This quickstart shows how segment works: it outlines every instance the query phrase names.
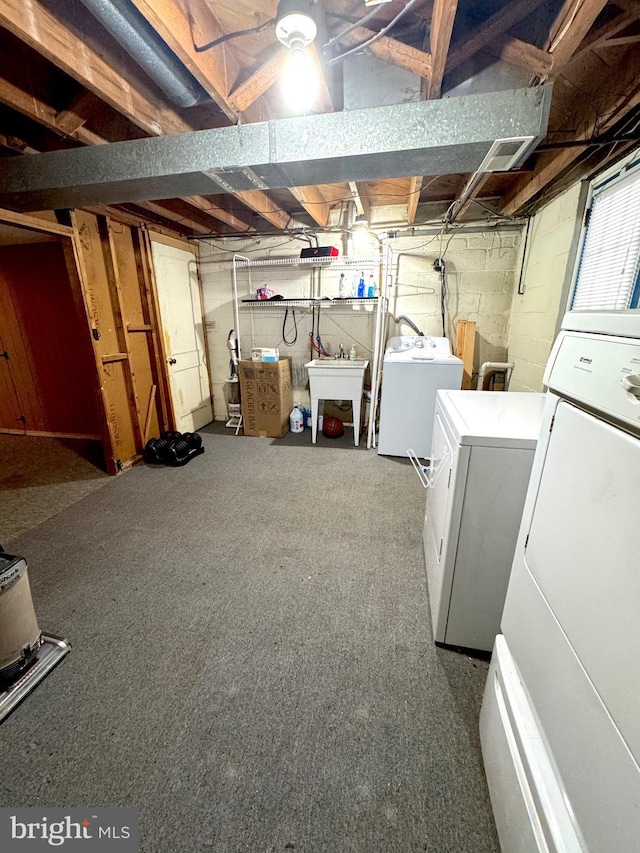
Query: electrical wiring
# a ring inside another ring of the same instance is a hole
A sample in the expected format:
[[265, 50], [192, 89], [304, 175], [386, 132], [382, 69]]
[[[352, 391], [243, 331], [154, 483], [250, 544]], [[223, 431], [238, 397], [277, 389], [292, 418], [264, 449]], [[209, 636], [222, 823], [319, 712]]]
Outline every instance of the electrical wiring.
[[362, 26], [378, 14], [380, 10], [381, 6], [376, 6], [373, 10], [347, 28], [336, 36], [332, 38], [321, 47], [325, 50], [356, 28]]
[[268, 28], [276, 23], [276, 19], [273, 18], [255, 27], [237, 31], [225, 34], [214, 40], [203, 45], [194, 45], [195, 52], [204, 52], [228, 41], [246, 35], [258, 33]]
[[330, 65], [342, 60], [348, 56], [360, 51], [377, 41], [385, 35], [419, 0], [410, 0], [403, 9], [393, 18], [391, 22], [371, 38], [359, 45], [329, 60], [327, 64]]

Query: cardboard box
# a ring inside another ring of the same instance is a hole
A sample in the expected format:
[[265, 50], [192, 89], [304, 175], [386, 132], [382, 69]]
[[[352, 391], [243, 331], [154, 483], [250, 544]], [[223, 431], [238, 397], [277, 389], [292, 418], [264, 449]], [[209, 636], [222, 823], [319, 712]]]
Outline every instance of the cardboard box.
[[280, 438], [289, 431], [289, 416], [293, 408], [292, 374], [291, 357], [286, 357], [277, 362], [240, 361], [238, 365], [241, 393], [241, 406], [243, 421], [244, 435], [251, 436]]

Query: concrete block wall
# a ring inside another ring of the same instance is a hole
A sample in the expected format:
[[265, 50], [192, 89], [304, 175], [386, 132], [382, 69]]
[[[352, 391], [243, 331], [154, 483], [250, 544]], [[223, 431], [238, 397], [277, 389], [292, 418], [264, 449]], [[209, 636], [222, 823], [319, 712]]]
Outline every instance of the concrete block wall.
[[[440, 276], [433, 268], [433, 260], [443, 256], [445, 261], [447, 295], [445, 300], [446, 334], [454, 349], [456, 323], [459, 319], [476, 321], [474, 371], [485, 361], [506, 361], [509, 317], [519, 261], [520, 227], [486, 229], [480, 232], [459, 229], [440, 237], [404, 237], [391, 241], [397, 260], [390, 310], [394, 316], [408, 315], [426, 334], [443, 335], [440, 302]], [[412, 334], [408, 327], [395, 328], [391, 322], [392, 334]]]
[[508, 340], [509, 359], [515, 363], [510, 386], [510, 391], [542, 391], [544, 369], [556, 334], [558, 319], [565, 311], [566, 291], [565, 284], [573, 263], [572, 249], [577, 218], [579, 214], [580, 184], [577, 183], [535, 215], [530, 224], [529, 246], [522, 276], [523, 294], [514, 291], [510, 312], [511, 316]]
[[[450, 233], [389, 237], [384, 233], [379, 234], [393, 249], [394, 262], [391, 274], [390, 318], [387, 327], [388, 336], [414, 333], [409, 326], [395, 323], [392, 318], [407, 315], [425, 334], [442, 336], [440, 277], [433, 267], [435, 258], [444, 257], [446, 273], [446, 334], [454, 348], [455, 324], [458, 319], [475, 320], [477, 327], [474, 369], [485, 361], [506, 361], [509, 319], [518, 267], [521, 229], [511, 226], [507, 228], [488, 227], [481, 231], [459, 228]], [[297, 257], [306, 243], [285, 236], [271, 238], [221, 239], [201, 242], [200, 264], [216, 418], [225, 419], [225, 379], [229, 374], [228, 332], [235, 327], [233, 308], [232, 257], [234, 251], [255, 260], [282, 257]], [[304, 406], [309, 396], [301, 383], [302, 367], [311, 357], [309, 338], [312, 320], [311, 311], [303, 308], [296, 312], [298, 336], [295, 346], [287, 347], [282, 340], [284, 310], [275, 305], [251, 310], [245, 307], [240, 310], [240, 329], [244, 358], [251, 358], [251, 346], [279, 346], [281, 354], [292, 356], [299, 383], [294, 389], [294, 398]], [[359, 357], [370, 357], [376, 315], [365, 310], [334, 306], [322, 311], [320, 330], [323, 343], [333, 353], [342, 342], [347, 352], [354, 343]], [[310, 294], [311, 274], [296, 267], [269, 267], [238, 274], [240, 297], [255, 296], [255, 288], [266, 285], [286, 298], [305, 297]], [[341, 267], [327, 268], [319, 272], [321, 295], [338, 296]], [[342, 236], [337, 232], [319, 236], [320, 245], [337, 245], [343, 254]], [[289, 310], [285, 332], [290, 341], [294, 334], [293, 318]], [[366, 282], [373, 266], [363, 264]], [[352, 274], [357, 280], [360, 268], [355, 266]]]

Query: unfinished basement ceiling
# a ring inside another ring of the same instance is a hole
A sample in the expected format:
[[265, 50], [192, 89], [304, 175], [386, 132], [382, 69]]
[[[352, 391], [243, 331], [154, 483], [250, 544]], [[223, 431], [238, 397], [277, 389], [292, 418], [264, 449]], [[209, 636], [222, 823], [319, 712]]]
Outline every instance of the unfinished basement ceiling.
[[[303, 155], [281, 178], [220, 182], [230, 161], [213, 166], [217, 183], [166, 184], [154, 199], [127, 183], [117, 194], [41, 197], [37, 204], [47, 206], [86, 205], [129, 221], [157, 223], [184, 235], [231, 233], [326, 225], [354, 204], [375, 219], [412, 225], [427, 219], [430, 201], [449, 205], [458, 200], [459, 215], [472, 219], [528, 213], [568, 183], [637, 145], [640, 92], [640, 4], [630, 0], [394, 0], [371, 8], [361, 0], [317, 0], [313, 7], [320, 31], [311, 48], [320, 82], [317, 96], [306, 104], [307, 119], [294, 119], [301, 128], [333, 124], [333, 136], [312, 136], [316, 146], [352, 142], [355, 149], [384, 150], [382, 125], [362, 123], [357, 131], [345, 109], [401, 104], [426, 111], [442, 104], [442, 115], [462, 114], [468, 97], [554, 82], [547, 134], [530, 157], [511, 171], [474, 175], [478, 159], [444, 158], [406, 157], [392, 167], [361, 170], [345, 156], [330, 169], [312, 168]], [[271, 129], [292, 118], [279, 84], [289, 52], [274, 37], [277, 0], [256, 4], [243, 0], [113, 0], [97, 4], [123, 16], [148, 44], [162, 45], [167, 65], [187, 88], [177, 95], [155, 71], [135, 44], [124, 47], [118, 28], [97, 19], [89, 9], [93, 0], [0, 0], [0, 157], [38, 160], [37, 153], [91, 146], [219, 128], [223, 134], [239, 124], [249, 137], [256, 121]], [[18, 199], [41, 166], [6, 164], [0, 171], [2, 205], [26, 208], [37, 203]], [[471, 146], [475, 117], [470, 109], [456, 145]], [[389, 127], [389, 151], [403, 127]], [[20, 186], [7, 184], [19, 174], [32, 176]], [[362, 57], [367, 57], [367, 71], [357, 80]], [[431, 128], [428, 140], [447, 127]], [[261, 157], [250, 166], [265, 166]]]

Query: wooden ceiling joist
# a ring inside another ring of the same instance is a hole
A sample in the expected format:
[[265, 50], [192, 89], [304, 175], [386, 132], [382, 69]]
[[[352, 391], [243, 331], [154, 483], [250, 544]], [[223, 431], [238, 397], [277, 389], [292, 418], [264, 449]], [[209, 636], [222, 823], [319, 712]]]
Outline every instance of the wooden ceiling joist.
[[69, 29], [39, 0], [2, 0], [0, 7], [0, 24], [82, 85], [91, 91], [139, 127], [152, 135], [178, 133], [193, 129], [175, 110], [168, 108], [166, 102], [150, 90], [145, 91], [142, 83], [132, 84], [131, 78], [135, 69], [132, 61], [130, 68], [115, 68], [87, 43]]
[[420, 193], [423, 179], [422, 176], [415, 176], [410, 179], [407, 208], [407, 222], [410, 226], [414, 223], [420, 198]]
[[57, 129], [65, 134], [72, 135], [76, 133], [87, 121], [91, 116], [100, 107], [100, 101], [93, 92], [85, 89], [78, 93], [68, 108], [58, 113], [55, 120]]
[[[610, 94], [601, 96], [597, 105], [587, 102], [582, 104], [582, 112], [576, 116], [576, 125], [584, 128], [583, 135], [586, 142], [596, 134], [601, 135], [612, 127], [640, 103], [640, 93], [635, 66], [623, 63], [611, 70], [611, 79], [616, 81], [615, 89], [609, 87], [610, 80], [602, 80], [603, 86]], [[578, 146], [544, 153], [540, 155], [534, 171], [518, 180], [504, 196], [499, 213], [506, 215], [511, 215], [519, 211], [530, 202], [579, 158], [586, 151], [586, 147]]]
[[484, 49], [495, 57], [525, 69], [531, 73], [545, 80], [550, 74], [553, 62], [551, 54], [528, 43], [504, 34], [495, 37]]
[[323, 227], [328, 226], [331, 209], [331, 205], [324, 196], [320, 188], [316, 186], [309, 186], [305, 187], [294, 187], [290, 188], [290, 192], [302, 206], [309, 215], [318, 226]]
[[232, 91], [229, 97], [229, 102], [238, 113], [244, 112], [247, 108], [261, 97], [270, 87], [276, 83], [286, 66], [289, 55], [288, 49], [282, 48], [277, 51], [258, 69], [246, 80]]
[[190, 216], [171, 209], [166, 202], [137, 201], [136, 206], [184, 226], [191, 230], [201, 234], [208, 234], [215, 230], [218, 231], [217, 225], [212, 218], [209, 226]]
[[440, 97], [443, 78], [448, 59], [451, 37], [458, 4], [458, 0], [434, 0], [430, 36], [430, 48], [432, 60], [432, 70], [427, 93], [427, 99], [435, 99]]
[[349, 188], [355, 204], [357, 213], [365, 216], [370, 223], [371, 219], [371, 208], [366, 186], [363, 182], [353, 182], [349, 182]]
[[491, 46], [495, 39], [504, 34], [519, 21], [535, 10], [544, 0], [516, 0], [515, 2], [509, 3], [492, 16], [475, 31], [458, 43], [453, 46], [447, 59], [447, 71], [451, 70], [458, 66], [479, 51]]
[[204, 197], [200, 196], [187, 196], [185, 201], [227, 225], [235, 230], [242, 232], [250, 232], [256, 229], [245, 222], [240, 218]]
[[[384, 36], [363, 50], [368, 53], [417, 75], [424, 78], [430, 78], [432, 69], [432, 55], [426, 52], [409, 46], [388, 36]], [[356, 47], [374, 36], [375, 32], [364, 27], [358, 27], [343, 35], [338, 37], [340, 42], [346, 47]]]
[[[63, 26], [44, 5], [36, 0], [2, 0], [0, 7], [0, 24], [40, 53], [143, 130], [153, 136], [183, 132], [194, 129], [174, 110], [170, 108], [154, 94], [133, 85], [127, 77], [127, 69], [115, 69], [85, 42]], [[261, 191], [236, 194], [240, 200], [273, 224], [289, 220], [288, 214], [278, 208], [271, 199], [260, 199]], [[78, 139], [83, 128], [77, 128]], [[92, 142], [105, 141], [93, 138]], [[54, 125], [57, 116], [54, 112]], [[82, 141], [88, 141], [85, 135]]]
[[579, 6], [565, 13], [563, 17], [558, 16], [553, 28], [557, 33], [549, 49], [553, 57], [553, 71], [555, 75], [571, 60], [596, 19], [606, 4], [608, 0], [582, 0]]

